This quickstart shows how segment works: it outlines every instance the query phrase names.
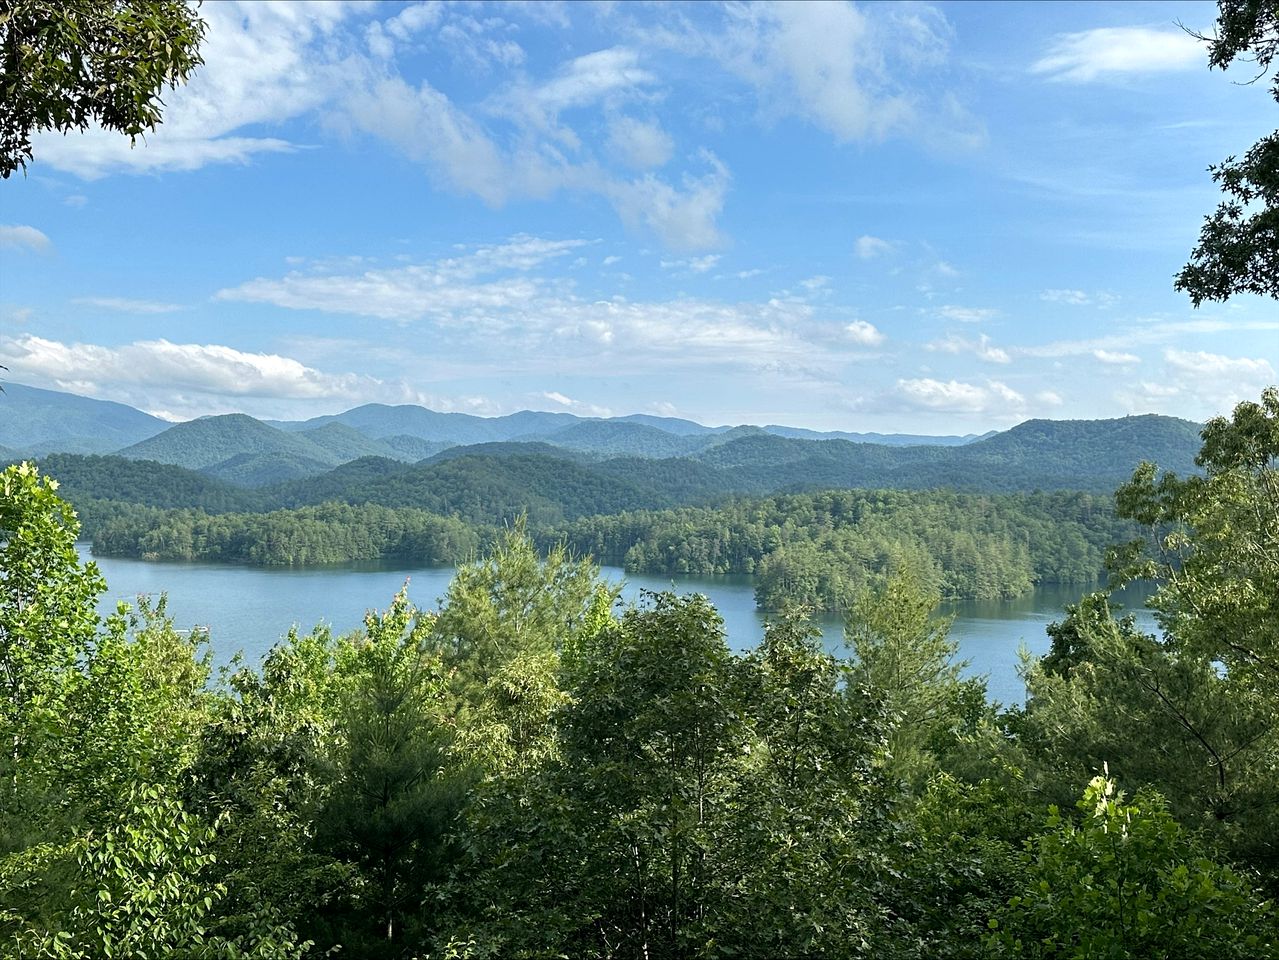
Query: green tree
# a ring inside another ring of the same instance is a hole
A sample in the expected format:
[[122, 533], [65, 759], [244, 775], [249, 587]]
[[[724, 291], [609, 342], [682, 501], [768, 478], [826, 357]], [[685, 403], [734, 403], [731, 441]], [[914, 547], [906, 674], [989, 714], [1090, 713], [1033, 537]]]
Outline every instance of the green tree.
[[1165, 629], [1184, 648], [1225, 665], [1232, 677], [1270, 684], [1279, 676], [1279, 387], [1265, 389], [1260, 402], [1239, 403], [1230, 418], [1214, 417], [1203, 429], [1203, 446], [1196, 461], [1206, 475], [1181, 478], [1169, 473], [1157, 477], [1154, 465], [1145, 464], [1117, 493], [1118, 511], [1147, 528], [1147, 540], [1130, 544], [1112, 561], [1119, 579], [1147, 578], [1162, 584], [1151, 604]]
[[186, 809], [181, 793], [206, 716], [208, 664], [199, 653], [204, 637], [178, 635], [161, 604], [132, 616], [121, 610], [101, 628], [93, 606], [105, 585], [92, 564], [81, 564], [75, 550], [76, 517], [54, 492], [55, 484], [24, 463], [0, 473], [0, 527], [6, 542], [0, 554], [0, 658], [8, 688], [4, 702], [4, 802], [0, 807], [0, 955], [85, 957], [151, 955], [230, 956], [296, 956], [305, 946], [263, 911], [256, 911], [243, 938], [225, 938], [211, 932], [209, 916], [224, 893], [210, 849], [215, 824]]
[[199, 740], [188, 793], [192, 807], [208, 821], [222, 824], [209, 845], [228, 894], [214, 909], [210, 928], [228, 938], [243, 937], [253, 929], [263, 908], [318, 939], [333, 932], [322, 920], [358, 878], [355, 864], [316, 844], [316, 815], [325, 802], [333, 782], [332, 756], [337, 749], [339, 704], [345, 678], [337, 669], [342, 644], [326, 627], [305, 634], [295, 630], [269, 651], [259, 669], [239, 665], [213, 700]]
[[1279, 558], [1279, 391], [1269, 388], [1259, 403], [1239, 403], [1231, 418], [1216, 417], [1205, 426], [1198, 462], [1206, 472], [1200, 476], [1159, 475], [1154, 465], [1144, 464], [1117, 493], [1118, 513], [1146, 527], [1147, 537], [1114, 551], [1112, 586], [1143, 578], [1160, 585], [1151, 601], [1164, 636], [1145, 636], [1128, 621], [1115, 621], [1104, 595], [1084, 599], [1053, 632], [1052, 653], [1027, 674], [1030, 696], [1024, 712], [1011, 723], [1024, 748], [1029, 781], [1058, 800], [1065, 785], [1104, 762], [1130, 782], [1159, 791], [1186, 825], [1201, 831], [1233, 858], [1262, 871], [1268, 885], [1279, 885], [1279, 788], [1274, 773], [1279, 764]]
[[82, 564], [75, 547], [79, 526], [72, 508], [56, 495], [57, 481], [41, 476], [35, 466], [24, 462], [0, 472], [0, 690], [0, 728], [4, 736], [4, 762], [13, 778], [17, 764], [32, 761], [35, 741], [55, 729], [71, 687], [81, 678], [79, 668], [94, 646], [99, 619], [94, 605], [106, 586], [94, 563]]
[[587, 636], [602, 627], [618, 591], [600, 581], [598, 567], [588, 559], [574, 559], [562, 545], [553, 546], [544, 558], [539, 555], [522, 519], [505, 531], [487, 558], [459, 566], [432, 629], [432, 640], [450, 677], [450, 689], [465, 710], [482, 701], [485, 686], [497, 671], [517, 657], [572, 653]]
[[592, 913], [598, 917], [580, 948], [626, 956], [682, 956], [706, 935], [706, 920], [715, 914], [714, 893], [720, 873], [715, 862], [714, 821], [723, 815], [728, 770], [741, 752], [742, 724], [722, 622], [712, 605], [700, 594], [682, 598], [667, 593], [646, 595], [647, 606], [628, 610], [618, 626], [595, 637], [569, 693], [573, 700], [563, 716], [564, 767], [568, 791], [592, 849], [582, 881]]
[[936, 768], [938, 754], [953, 748], [964, 728], [974, 726], [985, 711], [984, 682], [960, 678], [964, 663], [956, 661], [957, 643], [948, 637], [950, 620], [935, 615], [941, 596], [921, 583], [908, 568], [893, 573], [881, 589], [866, 592], [856, 601], [845, 622], [845, 643], [852, 649], [855, 659], [849, 675], [850, 683], [884, 702], [891, 730], [887, 742], [888, 769], [918, 787]]
[[1204, 857], [1154, 795], [1140, 795], [1128, 803], [1107, 775], [1093, 778], [1078, 805], [1078, 821], [1051, 807], [1044, 832], [1028, 843], [1028, 865], [1023, 888], [992, 921], [987, 944], [995, 956], [1058, 958], [1131, 957], [1182, 958], [1274, 957], [1279, 949], [1273, 904], [1260, 898], [1239, 874]]
[[1279, 797], [1272, 772], [1279, 760], [1274, 711], [1253, 688], [1221, 674], [1211, 659], [1183, 650], [1172, 637], [1163, 642], [1138, 630], [1131, 617], [1115, 619], [1105, 594], [1093, 594], [1069, 609], [1065, 620], [1049, 628], [1054, 641], [1050, 653], [1026, 672], [1029, 700], [1014, 721], [1031, 790], [1063, 806], [1076, 783], [1105, 763], [1128, 781], [1164, 794], [1176, 819], [1223, 847], [1232, 857], [1261, 867], [1273, 862], [1274, 808]]
[[361, 917], [369, 919], [375, 934], [392, 943], [403, 936], [405, 921], [417, 912], [427, 883], [445, 876], [448, 830], [462, 805], [465, 783], [457, 773], [448, 769], [447, 749], [450, 737], [439, 716], [444, 681], [437, 661], [427, 645], [431, 619], [416, 613], [402, 590], [385, 613], [366, 615], [364, 636], [349, 649], [348, 681], [338, 703], [337, 745], [332, 789], [317, 819], [317, 844], [359, 866], [359, 880], [352, 885], [351, 908], [342, 940], [352, 950], [366, 951], [379, 949], [361, 938]]
[[32, 160], [31, 134], [43, 130], [85, 130], [93, 123], [128, 136], [131, 142], [160, 123], [163, 88], [184, 82], [202, 61], [198, 50], [206, 28], [193, 7], [181, 0], [7, 0], [0, 8], [0, 177], [6, 178]]
[[893, 926], [888, 896], [896, 784], [883, 777], [879, 763], [885, 749], [886, 717], [875, 698], [848, 690], [850, 668], [822, 649], [820, 634], [799, 609], [789, 609], [767, 627], [764, 640], [742, 663], [743, 711], [749, 725], [743, 760], [732, 767], [728, 803], [714, 827], [721, 886], [716, 913], [705, 926], [707, 942], [731, 956], [809, 956], [890, 955]]
[[[1213, 181], [1219, 184], [1227, 197], [1205, 221], [1189, 262], [1176, 277], [1175, 288], [1188, 294], [1196, 307], [1207, 301], [1222, 301], [1242, 292], [1279, 298], [1279, 130], [1254, 144], [1239, 161], [1233, 156], [1209, 168]], [[1225, 69], [1237, 60], [1247, 63], [1259, 79], [1266, 74], [1279, 49], [1279, 6], [1272, 0], [1219, 0], [1219, 12], [1215, 36], [1199, 38], [1208, 42], [1210, 68]], [[1271, 81], [1274, 98], [1279, 102], [1279, 74]]]

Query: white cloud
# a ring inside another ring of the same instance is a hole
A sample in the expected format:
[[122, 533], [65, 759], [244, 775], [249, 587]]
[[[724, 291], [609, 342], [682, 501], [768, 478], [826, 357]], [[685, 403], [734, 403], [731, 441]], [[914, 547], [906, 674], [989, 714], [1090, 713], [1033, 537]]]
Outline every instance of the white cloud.
[[659, 416], [668, 417], [678, 417], [680, 411], [675, 405], [668, 401], [655, 401], [649, 405], [648, 411]]
[[561, 110], [593, 104], [617, 92], [652, 85], [657, 80], [654, 75], [640, 66], [638, 52], [624, 47], [615, 47], [577, 57], [562, 66], [555, 77], [531, 91], [533, 99], [545, 109], [556, 114]]
[[1166, 349], [1163, 356], [1172, 373], [1170, 379], [1179, 386], [1182, 397], [1190, 397], [1198, 403], [1201, 416], [1228, 414], [1235, 404], [1246, 399], [1255, 400], [1266, 387], [1275, 384], [1278, 380], [1275, 369], [1269, 360], [1262, 358], [1232, 357], [1201, 351], [1186, 351], [1175, 349]]
[[656, 121], [644, 122], [631, 117], [614, 117], [609, 124], [608, 147], [624, 164], [640, 170], [645, 170], [662, 167], [670, 161], [674, 150], [673, 140]]
[[1075, 305], [1085, 305], [1091, 302], [1086, 291], [1071, 289], [1046, 289], [1040, 295], [1040, 299], [1044, 301], [1070, 304]]
[[251, 125], [278, 123], [318, 108], [349, 83], [349, 70], [335, 36], [336, 29], [355, 8], [352, 4], [332, 3], [318, 4], [280, 1], [256, 4], [206, 3], [199, 11], [208, 28], [201, 50], [205, 63], [185, 85], [165, 94], [164, 122], [132, 147], [127, 137], [95, 127], [82, 134], [39, 133], [33, 137], [33, 152], [38, 161], [90, 180], [112, 173], [194, 169], [212, 163], [245, 163], [257, 155], [295, 149], [288, 141], [272, 137], [230, 136], [237, 129]]
[[183, 305], [147, 300], [110, 297], [87, 297], [72, 299], [73, 303], [96, 307], [113, 311], [138, 314], [162, 314], [175, 312], [184, 309]]
[[1025, 405], [1024, 397], [1001, 382], [993, 381], [980, 385], [952, 380], [943, 382], [930, 378], [897, 380], [894, 397], [907, 408], [960, 414], [983, 413], [1015, 414]]
[[1202, 318], [1184, 321], [1172, 321], [1162, 317], [1149, 319], [1135, 318], [1136, 326], [1108, 335], [1089, 339], [1052, 341], [1048, 343], [1016, 348], [1019, 355], [1047, 358], [1088, 355], [1097, 350], [1112, 351], [1126, 351], [1142, 345], [1168, 343], [1189, 335], [1199, 335], [1269, 331], [1279, 330], [1279, 321], [1269, 320], [1231, 321], [1219, 318]]
[[1035, 394], [1035, 400], [1039, 403], [1045, 406], [1056, 407], [1061, 406], [1064, 402], [1063, 398], [1056, 392], [1049, 390], [1045, 390]]
[[326, 400], [334, 410], [365, 402], [418, 403], [439, 410], [460, 410], [488, 415], [503, 412], [489, 399], [475, 396], [447, 397], [423, 392], [403, 380], [388, 380], [352, 373], [330, 373], [278, 354], [248, 352], [218, 344], [179, 344], [160, 339], [112, 346], [84, 343], [66, 343], [29, 335], [18, 337], [0, 337], [0, 354], [15, 379], [41, 386], [120, 401], [173, 421], [213, 413], [250, 412], [257, 416], [312, 416], [317, 402]]
[[64, 343], [29, 335], [0, 341], [13, 373], [19, 376], [35, 376], [70, 390], [92, 389], [107, 384], [131, 384], [234, 396], [292, 398], [352, 397], [371, 380], [351, 374], [329, 375], [289, 358], [273, 354], [249, 353], [216, 344], [177, 344], [164, 340], [140, 341], [117, 347], [80, 343]]
[[437, 25], [443, 11], [443, 4], [438, 2], [412, 3], [382, 25], [388, 35], [402, 42], [410, 41], [414, 36], [427, 28]]
[[1131, 365], [1140, 363], [1140, 357], [1131, 353], [1111, 351], [1102, 349], [1096, 349], [1092, 351], [1093, 357], [1101, 363], [1111, 365]]
[[542, 398], [579, 415], [591, 417], [609, 417], [613, 415], [610, 408], [571, 398], [558, 391], [547, 391], [540, 394]]
[[1275, 372], [1269, 361], [1261, 358], [1233, 358], [1201, 351], [1187, 351], [1168, 349], [1164, 355], [1167, 362], [1182, 373], [1223, 381], [1254, 381], [1259, 383], [1275, 379]]
[[977, 340], [970, 340], [951, 333], [944, 339], [926, 344], [926, 349], [952, 354], [971, 353], [983, 361], [1000, 364], [1011, 363], [1011, 358], [1006, 350], [993, 346], [988, 336], [982, 333]]
[[1095, 305], [1103, 307], [1109, 307], [1116, 303], [1120, 298], [1112, 292], [1106, 291], [1098, 291], [1091, 294], [1085, 291], [1076, 289], [1048, 289], [1041, 292], [1040, 299], [1047, 302], [1061, 303], [1076, 306]]
[[727, 28], [723, 35], [707, 39], [713, 56], [756, 88], [766, 115], [798, 114], [842, 141], [877, 140], [897, 134], [922, 132], [924, 115], [937, 122], [945, 111], [908, 87], [908, 80], [941, 64], [946, 59], [951, 27], [937, 9], [920, 5], [910, 8], [870, 7], [841, 3], [786, 3], [738, 4], [727, 8]]
[[[296, 270], [277, 280], [257, 278], [235, 287], [221, 290], [214, 297], [221, 300], [267, 303], [290, 309], [306, 309], [405, 321], [431, 317], [448, 317], [473, 311], [498, 311], [524, 305], [544, 294], [544, 282], [523, 275], [528, 271], [584, 245], [582, 240], [550, 240], [520, 235], [504, 243], [484, 246], [461, 256], [423, 264], [367, 270], [359, 274], [342, 274], [324, 270], [322, 264], [318, 271]], [[496, 273], [517, 273], [494, 280], [481, 280]]]
[[343, 107], [352, 127], [374, 134], [393, 145], [411, 159], [426, 165], [451, 188], [474, 194], [495, 207], [504, 203], [514, 194], [546, 195], [558, 185], [545, 160], [529, 157], [522, 170], [510, 161], [475, 120], [456, 107], [446, 96], [425, 81], [416, 89], [399, 77], [387, 77], [368, 87], [353, 88]]
[[42, 231], [27, 225], [0, 225], [0, 249], [25, 251], [42, 253], [52, 250], [52, 244], [50, 240]]
[[1054, 80], [1074, 82], [1089, 82], [1116, 75], [1151, 73], [1203, 68], [1206, 63], [1206, 49], [1202, 43], [1182, 30], [1139, 27], [1110, 27], [1057, 35], [1046, 53], [1029, 68], [1032, 73]]
[[1143, 381], [1134, 386], [1124, 383], [1115, 398], [1133, 413], [1158, 412], [1195, 419], [1203, 419], [1220, 414], [1228, 414], [1235, 404], [1243, 400], [1255, 400], [1263, 388], [1276, 382], [1276, 372], [1270, 361], [1262, 358], [1232, 357], [1201, 351], [1166, 349], [1163, 355], [1168, 368], [1162, 381]]
[[884, 342], [886, 336], [872, 324], [863, 320], [857, 320], [848, 324], [845, 328], [845, 333], [848, 340], [862, 346], [876, 346]]
[[575, 295], [573, 283], [528, 273], [529, 268], [564, 254], [578, 241], [550, 241], [525, 237], [432, 262], [356, 269], [344, 261], [307, 265], [276, 278], [260, 278], [217, 292], [216, 299], [265, 303], [279, 307], [420, 323], [440, 351], [467, 357], [482, 368], [498, 357], [505, 368], [564, 373], [570, 368], [597, 373], [602, 365], [622, 363], [628, 371], [703, 363], [738, 369], [786, 371], [836, 367], [859, 356], [853, 348], [870, 343], [878, 331], [854, 325], [851, 337], [831, 337], [831, 322], [805, 300], [776, 298], [763, 302], [728, 303], [709, 299], [684, 298], [666, 301], [590, 300]]
[[862, 259], [872, 259], [878, 256], [885, 255], [893, 251], [893, 245], [887, 241], [870, 235], [863, 235], [856, 241], [854, 249], [856, 256]]
[[685, 259], [659, 260], [659, 265], [662, 269], [671, 270], [685, 270], [696, 273], [705, 273], [714, 267], [721, 258], [720, 255], [711, 254], [698, 257], [693, 257]]
[[711, 154], [704, 152], [703, 157], [711, 169], [700, 177], [685, 173], [682, 180], [682, 190], [650, 174], [630, 182], [610, 182], [604, 189], [624, 221], [632, 225], [644, 225], [651, 229], [672, 249], [691, 250], [719, 246], [723, 240], [716, 222], [723, 208], [730, 180], [727, 168]]
[[[213, 163], [249, 163], [259, 156], [303, 149], [271, 128], [299, 118], [313, 118], [322, 129], [344, 135], [372, 134], [423, 167], [445, 188], [477, 196], [495, 208], [515, 198], [546, 199], [563, 190], [604, 196], [628, 224], [655, 232], [670, 248], [693, 250], [715, 247], [723, 241], [717, 226], [730, 181], [726, 166], [706, 152], [692, 154], [692, 165], [661, 179], [651, 171], [670, 164], [675, 142], [657, 123], [624, 115], [629, 101], [655, 102], [660, 77], [642, 63], [643, 52], [622, 45], [569, 59], [538, 80], [517, 72], [471, 109], [457, 103], [427, 80], [410, 83], [399, 73], [399, 52], [416, 55], [422, 43], [437, 44], [480, 65], [518, 66], [524, 51], [505, 34], [517, 26], [494, 13], [473, 15], [469, 8], [432, 4], [409, 6], [382, 21], [366, 21], [382, 9], [357, 3], [209, 3], [200, 10], [208, 25], [203, 64], [188, 84], [167, 94], [164, 123], [132, 147], [127, 138], [95, 128], [79, 135], [41, 134], [34, 147], [38, 159], [89, 180], [113, 173], [195, 169]], [[611, 126], [610, 147], [584, 139], [568, 122], [587, 110], [597, 110]], [[627, 171], [610, 170], [610, 157]]]
[[966, 323], [978, 323], [998, 316], [999, 311], [991, 308], [975, 308], [952, 305], [943, 305], [935, 311], [936, 315], [943, 319]]

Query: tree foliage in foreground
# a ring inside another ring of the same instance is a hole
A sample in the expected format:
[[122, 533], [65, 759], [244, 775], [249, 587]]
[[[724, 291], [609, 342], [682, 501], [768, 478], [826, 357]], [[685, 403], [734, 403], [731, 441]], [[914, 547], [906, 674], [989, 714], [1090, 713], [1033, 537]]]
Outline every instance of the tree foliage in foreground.
[[[1223, 301], [1239, 293], [1250, 293], [1279, 299], [1279, 131], [1259, 139], [1240, 160], [1232, 156], [1209, 168], [1213, 181], [1219, 184], [1226, 197], [1205, 221], [1190, 260], [1176, 277], [1175, 288], [1188, 294], [1196, 307], [1207, 301]], [[1219, 0], [1219, 12], [1215, 36], [1200, 38], [1208, 41], [1210, 67], [1224, 70], [1238, 60], [1259, 79], [1266, 76], [1279, 49], [1279, 6], [1271, 0]], [[1273, 97], [1279, 102], [1279, 73], [1270, 80]]]
[[184, 82], [202, 61], [199, 51], [205, 28], [194, 7], [179, 0], [9, 0], [0, 10], [0, 177], [6, 178], [32, 160], [31, 135], [39, 131], [84, 131], [94, 124], [129, 137], [131, 142], [160, 123], [163, 89]]

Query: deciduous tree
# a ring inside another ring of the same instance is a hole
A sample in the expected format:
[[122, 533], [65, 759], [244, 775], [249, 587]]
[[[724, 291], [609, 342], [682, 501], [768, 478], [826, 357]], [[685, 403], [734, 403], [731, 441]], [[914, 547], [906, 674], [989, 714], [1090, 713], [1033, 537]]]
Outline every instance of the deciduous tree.
[[163, 89], [185, 82], [202, 60], [199, 51], [205, 28], [194, 6], [181, 0], [6, 0], [0, 7], [0, 177], [6, 178], [32, 160], [31, 134], [45, 130], [87, 130], [92, 123], [129, 137], [131, 142], [161, 123]]

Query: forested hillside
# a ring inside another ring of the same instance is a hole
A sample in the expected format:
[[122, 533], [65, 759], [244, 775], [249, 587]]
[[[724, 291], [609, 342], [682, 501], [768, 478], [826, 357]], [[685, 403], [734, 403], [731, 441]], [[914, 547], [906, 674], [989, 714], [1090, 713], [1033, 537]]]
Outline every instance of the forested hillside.
[[108, 453], [150, 437], [170, 427], [170, 423], [123, 404], [6, 382], [1, 400], [3, 413], [0, 417], [0, 445], [11, 448], [18, 455], [33, 456], [53, 451], [83, 453]]
[[790, 601], [815, 609], [845, 611], [866, 588], [884, 582], [893, 570], [908, 568], [945, 598], [1005, 599], [1021, 595], [1040, 583], [1095, 583], [1101, 574], [1106, 547], [1132, 539], [1137, 528], [1115, 517], [1111, 498], [1081, 494], [1051, 494], [982, 496], [948, 493], [842, 491], [738, 500], [713, 508], [695, 508], [583, 518], [545, 536], [548, 543], [561, 539], [583, 555], [639, 573], [704, 574], [755, 574], [757, 603], [762, 609], [777, 610]]
[[[341, 414], [299, 422], [266, 423], [241, 414], [208, 417], [171, 426], [125, 406], [16, 386], [23, 405], [0, 442], [14, 449], [13, 457], [56, 451], [106, 453], [186, 467], [244, 487], [275, 486], [324, 474], [342, 464], [370, 456], [412, 462], [460, 457], [551, 456], [593, 463], [592, 469], [645, 489], [649, 507], [705, 502], [728, 494], [852, 488], [949, 488], [977, 492], [1079, 489], [1105, 493], [1124, 479], [1139, 462], [1147, 459], [1179, 472], [1191, 471], [1198, 427], [1186, 421], [1153, 415], [1101, 421], [1033, 421], [981, 439], [821, 432], [779, 426], [707, 428], [689, 421], [639, 415], [604, 420], [529, 411], [493, 418], [441, 413], [414, 406], [365, 405]], [[361, 503], [359, 490], [342, 491], [330, 480], [334, 498]], [[286, 492], [273, 502], [280, 507], [310, 502]], [[115, 446], [111, 437], [146, 438]], [[566, 516], [581, 512], [565, 501]], [[498, 474], [509, 468], [493, 463], [490, 468]]]

